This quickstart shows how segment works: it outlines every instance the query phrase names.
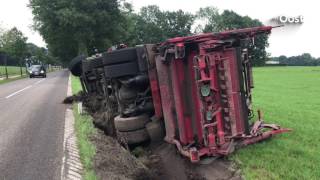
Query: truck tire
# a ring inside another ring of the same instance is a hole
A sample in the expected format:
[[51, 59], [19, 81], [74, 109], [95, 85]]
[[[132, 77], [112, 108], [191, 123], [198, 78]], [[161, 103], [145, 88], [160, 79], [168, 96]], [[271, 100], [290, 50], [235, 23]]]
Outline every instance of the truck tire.
[[126, 48], [124, 49], [117, 50], [107, 53], [103, 53], [102, 57], [104, 66], [108, 65], [117, 64], [128, 62], [136, 61], [137, 59], [137, 53], [136, 48]]
[[142, 114], [142, 115], [125, 118], [120, 117], [120, 115], [116, 116], [114, 120], [115, 127], [117, 130], [122, 132], [131, 131], [137, 130], [145, 128], [145, 124], [149, 121], [149, 119], [148, 115], [144, 114]]
[[80, 77], [82, 73], [82, 60], [83, 60], [87, 58], [83, 55], [79, 55], [81, 56], [78, 56], [73, 59], [72, 60], [69, 65], [69, 69], [74, 76]]
[[132, 144], [136, 144], [144, 142], [148, 140], [149, 140], [149, 136], [147, 131], [144, 127], [143, 129], [133, 131], [123, 132], [117, 131], [117, 135], [118, 139], [119, 139], [123, 142], [130, 145]]

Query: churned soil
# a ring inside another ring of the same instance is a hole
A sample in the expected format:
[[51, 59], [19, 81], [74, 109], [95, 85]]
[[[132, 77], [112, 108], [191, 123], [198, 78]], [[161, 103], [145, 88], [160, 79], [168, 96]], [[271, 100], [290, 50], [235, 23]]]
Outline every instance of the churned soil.
[[103, 131], [99, 131], [95, 136], [91, 138], [92, 142], [96, 145], [96, 154], [94, 160], [94, 168], [99, 179], [106, 180], [184, 180], [238, 180], [242, 179], [239, 171], [234, 166], [232, 162], [221, 158], [210, 161], [205, 163], [193, 164], [186, 158], [180, 155], [177, 151], [174, 145], [163, 142], [157, 144], [145, 145], [142, 147], [137, 147], [131, 152], [120, 145], [117, 140], [104, 134]]
[[143, 161], [146, 166], [151, 170], [152, 174], [156, 174], [159, 180], [163, 179], [174, 180], [178, 180], [182, 179], [187, 180], [225, 180], [229, 179], [236, 180], [241, 180], [240, 172], [236, 170], [236, 169], [233, 163], [223, 158], [211, 160], [208, 159], [196, 164], [190, 162], [190, 160], [179, 153], [174, 145], [163, 142], [157, 144], [151, 145], [145, 149], [148, 149], [147, 157], [145, 161]]
[[91, 97], [85, 96], [82, 92], [77, 95], [72, 97], [66, 98], [66, 103], [78, 101], [82, 101], [85, 106], [87, 111], [93, 118], [98, 131], [90, 139], [96, 147], [96, 154], [94, 158], [94, 168], [98, 178], [102, 180], [241, 180], [241, 174], [231, 161], [223, 158], [211, 159], [206, 159], [197, 164], [191, 163], [189, 159], [183, 156], [179, 153], [174, 145], [163, 142], [155, 143], [147, 143], [140, 146], [131, 147], [127, 149], [119, 143], [114, 135], [107, 133], [105, 128], [101, 128], [99, 124], [103, 126], [105, 119], [105, 113], [101, 107], [101, 98], [97, 97]]
[[103, 131], [98, 131], [95, 136], [91, 138], [92, 142], [96, 145], [96, 154], [94, 160], [94, 167], [98, 178], [104, 180], [122, 180], [137, 179], [142, 180], [153, 179], [152, 175], [147, 167], [138, 159], [134, 156], [127, 150], [120, 145], [117, 140], [109, 136], [104, 135]]

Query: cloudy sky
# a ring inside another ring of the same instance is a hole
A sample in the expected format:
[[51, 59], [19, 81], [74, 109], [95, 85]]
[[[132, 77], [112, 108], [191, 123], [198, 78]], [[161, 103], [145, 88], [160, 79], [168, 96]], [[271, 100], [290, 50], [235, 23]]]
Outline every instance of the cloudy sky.
[[[307, 52], [316, 57], [320, 57], [319, 45], [320, 35], [320, 23], [318, 19], [320, 14], [318, 3], [317, 1], [294, 1], [288, 0], [284, 1], [274, 0], [265, 0], [263, 1], [251, 0], [171, 0], [127, 0], [134, 5], [135, 10], [137, 11], [143, 6], [155, 4], [159, 6], [163, 10], [176, 10], [181, 9], [188, 12], [195, 13], [200, 7], [213, 6], [217, 7], [221, 11], [227, 9], [232, 10], [242, 15], [246, 15], [258, 19], [264, 23], [269, 24], [269, 20], [274, 17], [281, 15], [290, 16], [290, 17], [302, 15], [304, 18], [304, 23], [298, 26], [288, 26], [275, 29], [269, 39], [269, 46], [268, 51], [272, 56], [287, 55], [287, 56], [298, 55], [302, 53]], [[32, 19], [31, 10], [26, 7], [28, 0], [1, 0], [0, 11], [0, 20], [1, 26], [8, 28], [15, 26], [23, 32], [29, 39], [29, 41], [41, 46], [46, 46], [39, 34], [31, 29]]]

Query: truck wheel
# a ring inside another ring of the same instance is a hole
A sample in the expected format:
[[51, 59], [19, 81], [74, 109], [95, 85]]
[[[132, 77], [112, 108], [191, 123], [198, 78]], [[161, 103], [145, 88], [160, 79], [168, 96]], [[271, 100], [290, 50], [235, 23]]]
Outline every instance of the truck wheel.
[[131, 144], [136, 144], [144, 142], [148, 140], [149, 140], [149, 136], [147, 130], [144, 128], [139, 130], [133, 131], [123, 132], [117, 131], [117, 136], [120, 141], [124, 142], [130, 145]]
[[140, 129], [145, 128], [145, 124], [149, 121], [149, 119], [148, 115], [144, 114], [142, 114], [142, 115], [125, 118], [120, 117], [120, 115], [116, 116], [114, 120], [115, 126], [115, 128], [119, 131], [132, 131]]
[[82, 60], [86, 59], [87, 58], [83, 55], [79, 55], [81, 56], [78, 56], [73, 59], [72, 60], [69, 65], [69, 69], [73, 75], [78, 77], [81, 76], [82, 72]]

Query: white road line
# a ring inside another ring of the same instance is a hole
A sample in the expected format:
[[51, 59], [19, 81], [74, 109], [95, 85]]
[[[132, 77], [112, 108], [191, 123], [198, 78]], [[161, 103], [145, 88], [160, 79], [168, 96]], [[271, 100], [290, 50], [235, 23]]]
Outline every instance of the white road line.
[[40, 80], [34, 83], [34, 85], [36, 85], [40, 83], [46, 79], [41, 79], [43, 80]]
[[26, 87], [11, 94], [5, 97], [7, 99], [15, 95], [19, 94], [19, 93], [32, 87], [32, 85], [30, 85]]
[[[83, 167], [80, 160], [79, 152], [76, 147], [77, 143], [74, 127], [74, 120], [73, 111], [71, 108], [67, 108], [66, 111], [65, 118], [63, 148], [63, 154], [61, 170], [61, 180], [69, 179], [74, 180], [81, 180], [82, 178]], [[71, 96], [72, 95], [71, 86], [71, 76], [69, 76], [67, 95], [67, 96]]]

